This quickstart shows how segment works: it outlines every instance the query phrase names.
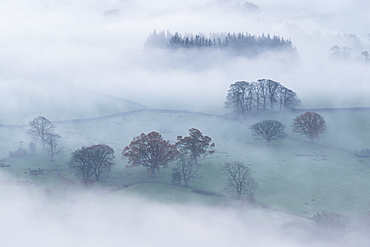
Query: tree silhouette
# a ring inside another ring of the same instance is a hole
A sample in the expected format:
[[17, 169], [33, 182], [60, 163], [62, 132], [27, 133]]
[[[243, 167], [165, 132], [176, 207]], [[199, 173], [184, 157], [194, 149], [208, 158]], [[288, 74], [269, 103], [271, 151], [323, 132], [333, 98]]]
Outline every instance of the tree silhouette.
[[100, 180], [101, 174], [111, 172], [111, 168], [114, 164], [114, 150], [110, 146], [103, 144], [98, 145], [94, 145], [89, 147], [83, 147], [75, 151], [71, 154], [71, 158], [69, 163], [70, 167], [75, 169], [78, 173], [82, 175], [83, 182], [87, 185], [91, 179], [92, 176], [95, 175], [96, 180]]
[[252, 176], [250, 169], [243, 164], [244, 163], [237, 161], [233, 161], [235, 162], [228, 162], [224, 164], [224, 171], [227, 176], [228, 185], [231, 190], [235, 191], [237, 195], [237, 199], [241, 199], [242, 195], [244, 194], [251, 195], [252, 191], [258, 187], [257, 183]]
[[45, 144], [47, 144], [47, 140], [50, 136], [50, 135], [54, 134], [55, 129], [55, 125], [52, 123], [47, 119], [44, 117], [40, 116], [29, 122], [29, 126], [28, 133], [29, 134], [36, 140], [41, 142], [43, 147], [44, 148], [45, 148]]
[[265, 120], [258, 123], [252, 125], [250, 128], [252, 131], [253, 135], [262, 137], [264, 139], [269, 143], [273, 140], [279, 140], [284, 139], [288, 136], [287, 135], [284, 131], [285, 127], [283, 124], [278, 121], [274, 120]]

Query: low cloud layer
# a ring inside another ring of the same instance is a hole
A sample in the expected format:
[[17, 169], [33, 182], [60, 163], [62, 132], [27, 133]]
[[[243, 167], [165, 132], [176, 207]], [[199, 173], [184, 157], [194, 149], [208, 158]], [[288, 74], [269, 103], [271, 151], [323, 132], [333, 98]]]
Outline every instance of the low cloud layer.
[[[103, 99], [106, 95], [129, 100], [154, 108], [189, 110], [222, 113], [225, 99], [229, 85], [239, 80], [254, 81], [261, 78], [273, 79], [294, 90], [302, 100], [304, 107], [339, 107], [369, 106], [370, 100], [367, 82], [370, 77], [369, 63], [363, 62], [361, 51], [370, 51], [369, 30], [369, 1], [363, 0], [350, 1], [342, 0], [331, 3], [320, 1], [282, 1], [261, 0], [255, 2], [260, 8], [260, 12], [248, 13], [233, 8], [239, 1], [204, 0], [178, 1], [119, 0], [101, 1], [29, 1], [4, 1], [0, 10], [0, 27], [2, 34], [0, 41], [0, 112], [0, 123], [24, 124], [41, 114], [51, 120], [98, 116], [129, 110], [124, 104], [106, 108], [115, 104], [113, 100], [108, 103]], [[358, 227], [342, 239], [318, 240], [306, 227], [309, 220], [273, 211], [235, 207], [210, 208], [197, 205], [159, 204], [128, 193], [104, 194], [83, 191], [60, 196], [57, 201], [52, 200], [44, 189], [34, 186], [23, 188], [5, 181], [17, 181], [12, 176], [1, 178], [0, 219], [0, 242], [2, 246], [174, 246], [354, 246], [368, 246], [369, 241]], [[143, 44], [153, 30], [185, 33], [246, 32], [257, 35], [268, 33], [291, 39], [299, 55], [299, 59], [293, 61], [286, 55], [267, 54], [254, 59], [220, 54], [146, 49]], [[329, 55], [334, 45], [351, 48], [351, 60], [334, 59]], [[285, 226], [297, 221], [304, 226], [302, 230], [293, 223], [293, 228]], [[97, 96], [100, 92], [99, 103], [97, 107]]]
[[182, 205], [176, 204], [164, 204], [152, 201], [124, 192], [109, 194], [96, 193], [90, 190], [83, 193], [68, 192], [60, 197], [65, 200], [53, 201], [47, 198], [47, 192], [34, 186], [26, 188], [13, 185], [3, 185], [1, 190], [2, 194], [0, 209], [2, 213], [2, 220], [0, 224], [2, 231], [0, 241], [3, 246], [30, 246], [51, 245], [61, 247], [74, 245], [83, 246], [119, 246], [123, 245], [140, 246], [242, 246], [250, 245], [262, 247], [269, 246], [342, 246], [365, 246], [369, 241], [359, 231], [345, 235], [339, 235], [334, 238], [320, 238], [311, 229], [309, 220], [279, 212], [262, 209], [249, 208], [245, 206], [206, 207], [195, 204]]
[[[192, 108], [196, 105], [206, 105], [208, 109], [219, 102], [216, 108], [222, 108], [228, 86], [237, 80], [253, 81], [262, 78], [269, 78], [280, 82], [295, 90], [302, 97], [304, 105], [315, 105], [312, 95], [319, 95], [321, 99], [330, 97], [334, 104], [341, 104], [346, 101], [348, 106], [365, 105], [356, 98], [363, 98], [364, 85], [369, 75], [368, 64], [356, 62], [356, 58], [361, 58], [361, 51], [370, 49], [366, 26], [368, 14], [364, 12], [368, 3], [364, 1], [337, 1], [335, 5], [314, 1], [295, 2], [277, 1], [261, 1], [254, 3], [261, 7], [258, 13], [250, 14], [234, 10], [226, 11], [225, 5], [235, 6], [239, 1], [192, 1], [184, 3], [160, 1], [155, 4], [147, 1], [112, 1], [52, 2], [47, 4], [34, 0], [17, 3], [7, 2], [1, 12], [0, 26], [4, 34], [1, 40], [0, 55], [2, 90], [7, 90], [6, 85], [10, 84], [21, 91], [26, 87], [32, 87], [32, 83], [51, 84], [65, 83], [131, 100], [138, 101], [153, 107], [171, 107], [175, 99], [179, 104], [178, 108]], [[269, 33], [291, 39], [299, 54], [299, 62], [271, 54], [267, 57], [256, 59], [248, 59], [210, 54], [184, 54], [180, 52], [173, 54], [159, 50], [151, 51], [144, 48], [145, 40], [153, 30], [196, 34], [200, 32], [206, 34], [213, 32], [247, 32], [257, 35]], [[334, 61], [330, 59], [330, 50], [334, 45], [351, 47], [352, 62]], [[110, 10], [119, 10], [116, 14], [110, 15], [103, 14]], [[36, 90], [32, 95], [36, 97], [41, 93]], [[346, 92], [336, 89], [347, 87]], [[339, 100], [338, 94], [347, 100]], [[3, 98], [3, 103], [7, 102], [7, 97]], [[349, 38], [348, 34], [356, 36]]]

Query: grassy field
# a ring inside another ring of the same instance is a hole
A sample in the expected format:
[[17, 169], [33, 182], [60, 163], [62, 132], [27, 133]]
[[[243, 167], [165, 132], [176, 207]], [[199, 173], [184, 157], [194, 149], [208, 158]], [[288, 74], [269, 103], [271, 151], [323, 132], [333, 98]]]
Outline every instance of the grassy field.
[[[26, 146], [30, 140], [24, 128], [0, 128], [0, 134], [9, 141], [2, 144], [2, 156], [11, 167], [0, 168], [5, 173], [12, 174], [12, 180], [3, 182], [12, 183], [28, 181], [44, 190], [47, 195], [57, 200], [65, 200], [65, 195], [81, 186], [73, 171], [69, 169], [67, 164], [71, 152], [80, 147], [103, 143], [111, 146], [115, 149], [116, 163], [109, 177], [103, 177], [102, 181], [93, 185], [95, 187], [104, 188], [105, 193], [113, 193], [119, 195], [122, 191], [141, 195], [149, 199], [167, 203], [198, 203], [208, 205], [219, 205], [233, 203], [233, 194], [226, 189], [226, 179], [221, 168], [225, 162], [241, 161], [250, 167], [260, 188], [254, 193], [259, 205], [301, 216], [311, 216], [315, 213], [324, 210], [336, 212], [348, 216], [358, 216], [368, 213], [370, 200], [368, 193], [370, 186], [370, 158], [358, 158], [352, 152], [364, 148], [369, 148], [370, 133], [368, 129], [370, 118], [369, 112], [320, 112], [327, 122], [328, 130], [316, 143], [310, 143], [307, 138], [291, 133], [291, 121], [299, 113], [275, 113], [267, 115], [251, 116], [240, 120], [181, 112], [142, 111], [135, 114], [121, 115], [89, 121], [59, 123], [56, 130], [62, 135], [61, 144], [65, 151], [52, 162], [45, 156], [41, 154], [30, 155], [20, 158], [11, 159], [7, 157], [7, 151], [16, 149], [19, 145], [18, 141], [23, 140]], [[189, 128], [197, 128], [212, 138], [216, 145], [216, 153], [200, 161], [202, 178], [191, 182], [189, 188], [179, 187], [171, 185], [171, 167], [160, 170], [156, 178], [149, 178], [144, 167], [126, 168], [127, 160], [121, 158], [121, 151], [135, 136], [152, 131], [158, 131], [167, 139], [174, 143], [178, 135], [187, 136]], [[248, 128], [251, 124], [266, 119], [275, 119], [286, 125], [286, 131], [289, 135], [288, 139], [268, 145], [264, 140], [254, 138]], [[206, 196], [192, 192], [192, 189], [203, 190], [221, 195], [226, 197]], [[28, 169], [39, 169], [46, 169], [42, 176], [31, 176]], [[59, 169], [59, 177], [53, 169]]]

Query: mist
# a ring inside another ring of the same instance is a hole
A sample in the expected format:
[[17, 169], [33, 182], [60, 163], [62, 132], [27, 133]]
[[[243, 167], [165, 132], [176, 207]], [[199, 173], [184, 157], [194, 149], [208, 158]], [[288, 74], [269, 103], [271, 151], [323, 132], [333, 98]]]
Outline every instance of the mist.
[[35, 186], [31, 188], [3, 183], [1, 189], [2, 195], [1, 199], [2, 223], [2, 233], [0, 239], [3, 246], [35, 246], [52, 244], [56, 246], [68, 246], [72, 245], [87, 246], [99, 246], [103, 245], [114, 246], [122, 245], [141, 246], [151, 245], [156, 246], [203, 246], [207, 245], [220, 246], [243, 246], [248, 245], [263, 246], [366, 246], [370, 242], [365, 233], [369, 226], [362, 226], [363, 235], [354, 234], [341, 237], [319, 238], [320, 234], [312, 229], [307, 219], [277, 211], [248, 208], [242, 205], [228, 205], [216, 207], [206, 207], [193, 202], [182, 204], [172, 203], [166, 204], [139, 197], [134, 194], [124, 192], [119, 195], [100, 190], [88, 191], [64, 191], [58, 203], [49, 199], [47, 192]]
[[[369, 98], [364, 95], [364, 81], [369, 75], [366, 63], [334, 61], [330, 60], [330, 48], [336, 45], [352, 47], [352, 58], [361, 57], [361, 51], [369, 49], [366, 26], [368, 14], [362, 12], [368, 4], [366, 1], [356, 1], [350, 4], [345, 1], [332, 5], [309, 1], [303, 3], [262, 1], [258, 4], [262, 10], [251, 14], [230, 10], [224, 11], [225, 5], [232, 6], [238, 1], [191, 1], [179, 4], [175, 2], [160, 1], [153, 4], [146, 1], [138, 1], [130, 3], [124, 1], [92, 2], [82, 1], [78, 3], [56, 2], [45, 4], [38, 1], [30, 1], [23, 4], [8, 3], [2, 10], [2, 20], [0, 24], [5, 32], [1, 42], [2, 86], [10, 85], [20, 91], [34, 89], [31, 83], [46, 84], [63, 84], [72, 85], [130, 100], [154, 107], [162, 108], [166, 106], [191, 109], [201, 105], [209, 109], [218, 102], [217, 108], [222, 108], [223, 100], [229, 85], [237, 80], [252, 81], [266, 76], [297, 90], [305, 105], [314, 104], [310, 99], [314, 93], [321, 101], [331, 97], [326, 95], [341, 95], [332, 99], [336, 104], [339, 97], [351, 101], [366, 97], [365, 104]], [[262, 57], [255, 59], [219, 56], [212, 54], [174, 54], [161, 50], [146, 50], [144, 44], [149, 34], [155, 30], [187, 33], [236, 32], [248, 32], [254, 35], [268, 33], [291, 39], [299, 55], [299, 62], [290, 60], [282, 55]], [[117, 14], [109, 15], [103, 14], [110, 9], [120, 10]], [[41, 87], [32, 95], [38, 95], [44, 91], [51, 92]], [[351, 41], [347, 34], [355, 34], [357, 39]], [[347, 87], [348, 81], [354, 82], [356, 86]], [[65, 101], [56, 99], [55, 105]], [[348, 88], [345, 93], [337, 89]], [[207, 100], [200, 95], [208, 94]], [[356, 103], [349, 102], [350, 107]], [[189, 102], [196, 102], [188, 106]]]
[[[370, 50], [369, 27], [370, 17], [370, 2], [365, 0], [348, 1], [340, 0], [334, 4], [321, 1], [284, 1], [261, 0], [253, 2], [261, 8], [256, 12], [237, 7], [244, 1], [200, 0], [180, 1], [114, 0], [48, 1], [30, 0], [26, 1], [4, 1], [0, 10], [0, 27], [2, 34], [0, 41], [0, 89], [2, 93], [0, 100], [0, 123], [23, 127], [36, 116], [44, 116], [59, 123], [67, 120], [100, 117], [137, 109], [148, 108], [224, 114], [229, 112], [223, 107], [229, 85], [239, 80], [254, 81], [263, 78], [275, 80], [294, 90], [302, 101], [302, 108], [329, 107], [368, 107], [370, 102], [368, 79], [370, 75], [369, 63], [364, 61], [361, 52]], [[52, 195], [39, 183], [29, 187], [15, 184], [19, 175], [1, 171], [1, 233], [0, 242], [2, 246], [103, 246], [190, 246], [366, 246], [370, 242], [365, 233], [369, 226], [356, 218], [353, 224], [358, 231], [346, 235], [342, 238], [322, 239], [318, 237], [308, 218], [278, 211], [239, 205], [206, 206], [195, 202], [183, 203], [164, 203], [130, 191], [115, 193], [99, 188], [89, 190], [64, 188]], [[153, 30], [185, 34], [199, 34], [248, 32], [253, 35], [271, 34], [291, 40], [297, 52], [297, 58], [285, 53], [271, 52], [251, 58], [214, 51], [210, 52], [149, 48], [145, 44]], [[113, 139], [110, 144], [120, 149], [139, 133], [158, 127], [153, 123], [140, 123], [140, 119], [130, 121], [135, 127], [127, 128], [130, 138], [105, 132], [99, 136], [102, 140]], [[15, 131], [1, 130], [2, 137], [13, 150], [19, 145], [17, 141], [27, 139], [26, 134]], [[64, 142], [74, 148], [94, 141], [74, 134], [69, 135], [66, 127], [61, 127], [62, 133], [69, 138]], [[333, 46], [350, 48], [349, 59], [337, 59], [330, 55]], [[196, 123], [211, 133], [225, 132], [226, 126], [212, 126], [208, 123]], [[356, 137], [354, 146], [366, 145], [366, 140]], [[229, 140], [221, 147], [226, 149], [233, 143]], [[193, 126], [186, 127], [184, 123], [179, 123], [184, 130]], [[4, 149], [0, 153], [5, 157], [8, 151]]]

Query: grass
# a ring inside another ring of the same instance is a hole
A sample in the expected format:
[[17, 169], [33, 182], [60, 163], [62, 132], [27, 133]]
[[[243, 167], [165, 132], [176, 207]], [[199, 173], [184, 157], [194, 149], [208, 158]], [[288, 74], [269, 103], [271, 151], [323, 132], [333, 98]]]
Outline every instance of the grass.
[[[71, 152], [82, 146], [104, 143], [113, 147], [116, 153], [116, 163], [109, 177], [103, 177], [102, 181], [92, 186], [98, 187], [102, 186], [112, 193], [119, 194], [123, 191], [141, 195], [149, 199], [166, 203], [179, 202], [177, 203], [195, 202], [208, 205], [218, 205], [231, 202], [229, 198], [233, 196], [226, 188], [226, 179], [222, 171], [223, 163], [233, 161], [241, 161], [250, 167], [259, 186], [255, 193], [258, 203], [263, 206], [302, 216], [311, 216], [315, 213], [325, 210], [351, 216], [356, 216], [368, 213], [370, 200], [368, 193], [370, 186], [370, 159], [357, 157], [350, 152], [364, 148], [368, 148], [370, 135], [368, 128], [370, 117], [366, 112], [320, 112], [327, 122], [328, 130], [315, 144], [309, 143], [307, 137], [291, 134], [290, 122], [297, 114], [293, 113], [275, 114], [255, 116], [238, 121], [234, 120], [181, 113], [162, 113], [150, 111], [85, 122], [71, 122], [57, 125], [57, 130], [62, 135], [61, 145], [65, 147], [64, 152], [52, 163], [45, 155], [35, 155], [14, 159], [8, 159], [5, 163], [13, 165], [8, 168], [0, 168], [14, 175], [15, 179], [27, 180], [52, 192], [56, 198], [66, 190], [73, 190], [73, 185], [68, 184], [53, 173], [35, 177], [28, 174], [28, 169], [47, 168], [58, 167], [67, 179], [78, 181], [73, 171], [69, 169], [67, 163]], [[197, 128], [212, 138], [216, 145], [216, 153], [200, 161], [202, 178], [191, 182], [189, 188], [179, 187], [171, 185], [171, 168], [161, 169], [156, 178], [149, 178], [144, 167], [126, 168], [127, 160], [121, 158], [120, 152], [136, 136], [143, 132], [158, 131], [168, 140], [175, 142], [177, 135], [187, 136], [189, 128]], [[266, 119], [272, 119], [280, 121], [286, 125], [286, 130], [290, 137], [286, 140], [268, 145], [265, 141], [254, 138], [248, 128], [251, 124]], [[19, 138], [29, 141], [24, 128], [0, 128], [1, 133], [6, 135], [14, 150], [17, 146]], [[193, 188], [221, 194], [228, 197], [215, 197], [202, 195], [191, 192]], [[8, 143], [2, 143], [2, 150], [9, 148]], [[5, 158], [7, 152], [2, 151]]]

